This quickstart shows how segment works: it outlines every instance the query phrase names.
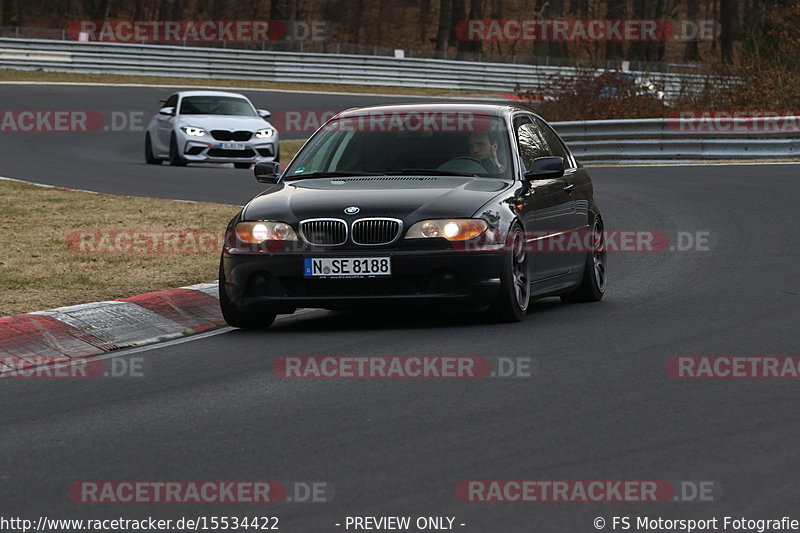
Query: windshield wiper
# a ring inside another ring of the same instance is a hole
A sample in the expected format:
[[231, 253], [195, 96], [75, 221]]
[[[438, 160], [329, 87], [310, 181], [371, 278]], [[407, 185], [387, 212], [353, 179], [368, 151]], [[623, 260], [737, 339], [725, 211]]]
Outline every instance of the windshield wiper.
[[284, 179], [307, 178], [343, 177], [360, 176], [367, 176], [382, 175], [382, 173], [376, 172], [370, 172], [352, 171], [348, 172], [338, 171], [332, 171], [330, 172], [316, 172], [304, 174], [295, 174], [289, 175]]
[[455, 176], [480, 177], [480, 174], [454, 171], [449, 171], [434, 169], [422, 169], [406, 168], [399, 172], [387, 172], [386, 175], [432, 175]]

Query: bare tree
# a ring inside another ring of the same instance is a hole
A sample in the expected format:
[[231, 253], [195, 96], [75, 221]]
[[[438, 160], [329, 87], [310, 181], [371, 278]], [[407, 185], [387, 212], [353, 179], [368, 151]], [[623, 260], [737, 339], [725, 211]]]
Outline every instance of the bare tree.
[[437, 54], [446, 54], [449, 43], [451, 30], [452, 26], [453, 0], [440, 0], [439, 22], [438, 27], [436, 41], [436, 50]]
[[735, 0], [720, 0], [720, 24], [721, 28], [720, 41], [720, 46], [721, 60], [726, 64], [731, 64], [733, 61], [733, 44], [737, 37], [737, 24], [738, 2]]
[[[698, 38], [694, 38], [689, 40], [686, 44], [683, 56], [683, 61], [696, 61], [700, 60], [700, 55], [699, 51]], [[700, 0], [687, 0], [687, 18], [694, 23], [698, 22], [700, 4]]]
[[[606, 18], [608, 19], [617, 20], [626, 18], [626, 12], [627, 8], [625, 0], [608, 0]], [[608, 40], [605, 44], [605, 58], [611, 60], [616, 60], [624, 57], [624, 43], [616, 40]]]
[[[462, 58], [469, 54], [479, 54], [483, 52], [483, 42], [479, 40], [470, 41], [459, 39], [458, 43], [457, 56], [458, 58]], [[482, 17], [483, 11], [483, 0], [470, 0], [469, 19], [478, 19]]]

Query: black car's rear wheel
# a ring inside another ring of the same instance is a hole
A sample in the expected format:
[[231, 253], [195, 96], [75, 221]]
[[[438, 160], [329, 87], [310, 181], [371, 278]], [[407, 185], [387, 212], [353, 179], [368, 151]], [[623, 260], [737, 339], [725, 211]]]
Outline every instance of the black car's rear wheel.
[[561, 296], [562, 302], [589, 302], [600, 301], [604, 295], [606, 283], [606, 264], [607, 255], [602, 220], [596, 216], [593, 226], [591, 242], [593, 247], [587, 254], [583, 276], [580, 285], [572, 291]]
[[169, 161], [171, 166], [186, 166], [187, 162], [182, 159], [178, 151], [177, 140], [174, 132], [171, 136], [170, 140]]
[[163, 160], [157, 158], [153, 155], [151, 138], [148, 132], [145, 139], [145, 159], [147, 164], [153, 164], [158, 165], [162, 164]]
[[228, 297], [224, 281], [224, 271], [220, 263], [219, 282], [219, 297], [221, 312], [227, 324], [233, 327], [244, 329], [266, 329], [273, 323], [276, 317], [276, 313], [264, 312], [257, 313], [251, 312], [246, 312], [239, 309]]
[[528, 308], [530, 297], [530, 283], [528, 273], [528, 258], [523, 231], [515, 226], [510, 232], [506, 242], [507, 248], [503, 262], [503, 270], [501, 274], [501, 288], [497, 299], [489, 308], [489, 316], [496, 320], [504, 322], [518, 322], [524, 319]]

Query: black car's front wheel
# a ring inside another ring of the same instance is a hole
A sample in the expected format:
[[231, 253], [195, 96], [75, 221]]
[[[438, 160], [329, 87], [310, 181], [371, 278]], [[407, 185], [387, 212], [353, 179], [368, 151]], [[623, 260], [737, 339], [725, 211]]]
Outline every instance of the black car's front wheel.
[[606, 285], [606, 278], [607, 254], [605, 244], [605, 237], [602, 221], [598, 215], [594, 221], [591, 238], [591, 249], [587, 254], [584, 271], [580, 285], [572, 291], [561, 296], [562, 302], [591, 302], [600, 301], [603, 297]]
[[520, 228], [515, 226], [509, 233], [506, 243], [507, 249], [504, 254], [502, 271], [500, 276], [501, 282], [500, 293], [495, 301], [490, 307], [488, 313], [491, 318], [503, 322], [518, 322], [524, 320], [528, 308], [530, 297], [530, 284], [528, 272], [528, 258], [524, 234]]
[[258, 313], [242, 311], [232, 302], [228, 296], [224, 281], [225, 279], [222, 265], [220, 265], [219, 280], [219, 296], [220, 306], [223, 317], [228, 325], [234, 327], [244, 329], [266, 329], [273, 323], [276, 317], [276, 313], [264, 312]]

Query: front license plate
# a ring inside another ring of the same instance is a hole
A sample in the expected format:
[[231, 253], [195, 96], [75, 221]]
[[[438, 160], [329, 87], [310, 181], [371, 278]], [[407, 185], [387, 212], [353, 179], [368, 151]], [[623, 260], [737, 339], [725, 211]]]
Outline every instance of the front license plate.
[[382, 276], [391, 276], [391, 257], [360, 257], [356, 258], [304, 258], [304, 277], [345, 277], [352, 278]]
[[236, 143], [226, 142], [224, 143], [220, 143], [219, 148], [226, 150], [244, 150], [245, 148], [245, 144], [240, 143]]

